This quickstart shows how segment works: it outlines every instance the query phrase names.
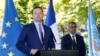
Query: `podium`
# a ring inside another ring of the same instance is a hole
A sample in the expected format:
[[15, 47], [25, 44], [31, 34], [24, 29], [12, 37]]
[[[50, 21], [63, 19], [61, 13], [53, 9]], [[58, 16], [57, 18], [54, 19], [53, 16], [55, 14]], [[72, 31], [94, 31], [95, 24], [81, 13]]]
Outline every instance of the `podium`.
[[42, 50], [38, 52], [37, 52], [36, 56], [79, 56], [79, 51], [77, 50]]

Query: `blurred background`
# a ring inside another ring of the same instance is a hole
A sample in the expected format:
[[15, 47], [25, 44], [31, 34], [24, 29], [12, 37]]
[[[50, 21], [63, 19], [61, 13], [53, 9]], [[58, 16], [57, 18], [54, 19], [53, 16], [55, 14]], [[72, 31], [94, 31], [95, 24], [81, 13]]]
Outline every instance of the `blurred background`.
[[[56, 21], [58, 25], [59, 29], [60, 38], [67, 33], [67, 24], [71, 21], [75, 21], [77, 23], [78, 27], [77, 29], [77, 33], [82, 35], [84, 38], [87, 50], [87, 56], [88, 56], [88, 43], [87, 30], [86, 26], [88, 15], [88, 0], [53, 0], [53, 4], [55, 12]], [[17, 10], [20, 21], [22, 25], [28, 24], [32, 22], [33, 18], [32, 20], [32, 10], [34, 6], [41, 6], [43, 8], [44, 12], [44, 21], [45, 23], [45, 19], [48, 7], [49, 1], [50, 0], [14, 0], [15, 6]], [[92, 7], [94, 11], [96, 19], [97, 26], [100, 33], [100, 0], [92, 0], [91, 3], [92, 3]], [[0, 34], [2, 29], [2, 24], [4, 15], [5, 1], [6, 0], [0, 0]]]

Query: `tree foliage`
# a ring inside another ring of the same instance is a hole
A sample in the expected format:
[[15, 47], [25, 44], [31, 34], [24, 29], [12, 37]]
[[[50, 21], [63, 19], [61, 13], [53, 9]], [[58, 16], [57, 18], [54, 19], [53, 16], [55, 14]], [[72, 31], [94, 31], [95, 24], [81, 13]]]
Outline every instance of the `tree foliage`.
[[[81, 25], [86, 25], [87, 20], [88, 16], [88, 4], [89, 4], [88, 0], [60, 0], [60, 2], [54, 3], [54, 7], [56, 15], [57, 20], [56, 18], [58, 24], [61, 26], [61, 24], [64, 28], [65, 30], [65, 26], [66, 26], [68, 22], [73, 21], [77, 22], [79, 27], [83, 26]], [[40, 6], [44, 8], [44, 10], [47, 10], [47, 7], [49, 0], [15, 0], [15, 5], [17, 9], [20, 20], [22, 24], [26, 24], [31, 22], [33, 20], [32, 17], [32, 11], [31, 11], [34, 6]], [[100, 32], [100, 18], [99, 20], [100, 16], [99, 13], [100, 15], [100, 3], [99, 5], [100, 1], [98, 0], [94, 0], [96, 1], [91, 1], [92, 6], [95, 13], [97, 25]]]
[[[62, 24], [62, 25], [66, 26], [68, 22], [72, 21], [76, 21], [77, 22], [79, 27], [83, 26], [81, 25], [86, 25], [87, 24], [88, 14], [88, 9], [89, 1], [87, 0], [62, 0], [62, 1], [56, 4], [55, 3], [56, 14], [57, 20], [58, 18], [58, 23]], [[100, 0], [93, 0], [95, 1], [91, 1], [89, 2], [93, 5], [92, 6], [95, 14], [97, 25], [100, 33], [100, 18], [99, 20], [100, 16], [99, 13], [100, 15], [100, 3], [99, 5], [100, 1]]]
[[33, 19], [32, 16], [32, 10], [34, 6], [40, 6], [44, 8], [45, 8], [43, 5], [48, 2], [45, 0], [15, 0], [15, 2], [18, 13], [21, 23], [21, 24], [25, 25], [23, 24], [31, 23]]
[[[80, 29], [80, 27], [87, 24], [88, 14], [88, 9], [89, 1], [87, 0], [58, 0], [60, 1], [55, 3], [54, 1], [54, 6], [56, 17], [57, 22], [59, 26], [59, 29], [63, 35], [64, 34], [66, 33], [66, 25], [69, 23], [67, 22], [73, 21], [77, 22], [77, 23]], [[15, 4], [18, 12], [18, 14], [22, 25], [23, 24], [31, 23], [32, 19], [33, 21], [32, 16], [32, 11], [31, 11], [34, 6], [40, 6], [44, 8], [44, 11], [47, 11], [47, 7], [49, 0], [15, 0]], [[91, 2], [93, 10], [94, 10], [95, 15], [97, 24], [99, 31], [100, 33], [100, 0], [92, 0]], [[85, 41], [87, 38], [86, 36]], [[85, 42], [87, 42], [86, 40]], [[88, 46], [87, 44], [86, 46]], [[45, 14], [46, 16], [46, 13]]]

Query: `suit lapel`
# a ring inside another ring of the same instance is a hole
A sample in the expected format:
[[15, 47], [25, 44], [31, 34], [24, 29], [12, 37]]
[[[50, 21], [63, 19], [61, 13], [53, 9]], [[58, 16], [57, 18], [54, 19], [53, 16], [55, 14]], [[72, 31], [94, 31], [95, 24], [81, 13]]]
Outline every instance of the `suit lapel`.
[[36, 33], [36, 37], [34, 38], [38, 38], [38, 39], [41, 44], [42, 46], [42, 44], [39, 37], [38, 32], [34, 23], [32, 23], [33, 29]]
[[45, 25], [43, 25], [44, 31], [44, 43], [45, 45], [48, 41], [49, 39], [48, 35], [51, 33], [48, 33], [48, 30]]
[[43, 24], [44, 32], [44, 42], [45, 44], [46, 32], [46, 28]]
[[38, 32], [34, 23], [32, 23], [33, 28], [39, 38]]
[[[79, 43], [78, 41], [80, 41], [80, 40], [78, 40], [78, 36], [76, 35], [76, 42], [77, 42], [77, 47]], [[77, 40], [78, 40], [78, 41]]]
[[69, 39], [72, 43], [72, 39], [69, 33], [68, 35]]

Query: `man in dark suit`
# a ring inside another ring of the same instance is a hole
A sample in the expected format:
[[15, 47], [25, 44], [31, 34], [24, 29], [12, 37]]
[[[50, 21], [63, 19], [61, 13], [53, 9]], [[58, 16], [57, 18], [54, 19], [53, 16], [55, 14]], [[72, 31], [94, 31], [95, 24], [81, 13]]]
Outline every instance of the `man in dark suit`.
[[76, 30], [77, 26], [75, 22], [70, 22], [68, 25], [68, 34], [66, 34], [66, 35], [62, 37], [61, 42], [61, 49], [64, 50], [79, 50], [79, 56], [85, 56], [86, 54], [85, 46], [84, 42], [83, 37], [77, 34], [76, 35]]
[[16, 45], [17, 48], [28, 56], [33, 56], [38, 52], [36, 51], [43, 50], [51, 50], [55, 48], [54, 39], [53, 41], [54, 37], [53, 33], [51, 29], [51, 28], [48, 27], [42, 23], [43, 19], [43, 11], [41, 7], [35, 7], [34, 9], [33, 7], [32, 13], [34, 20], [34, 22], [30, 24], [24, 26], [19, 37], [18, 41]]

